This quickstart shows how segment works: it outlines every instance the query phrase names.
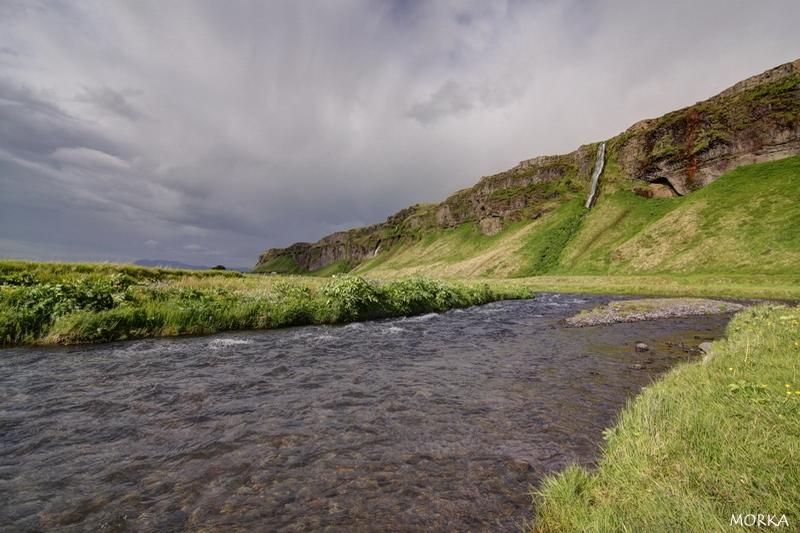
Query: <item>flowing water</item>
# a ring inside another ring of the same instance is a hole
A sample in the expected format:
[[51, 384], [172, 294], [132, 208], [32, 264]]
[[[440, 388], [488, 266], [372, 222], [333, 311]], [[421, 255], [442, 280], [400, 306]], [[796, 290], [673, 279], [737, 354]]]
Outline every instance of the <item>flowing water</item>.
[[594, 168], [590, 183], [590, 194], [585, 204], [585, 208], [591, 208], [595, 199], [599, 178], [603, 170], [605, 162], [605, 140], [599, 145]]
[[[513, 531], [532, 514], [529, 492], [543, 475], [570, 462], [591, 464], [598, 456], [602, 433], [629, 398], [675, 363], [693, 356], [670, 344], [683, 341], [688, 347], [721, 336], [729, 317], [679, 319], [575, 329], [553, 328], [558, 321], [613, 297], [544, 294], [535, 300], [500, 302], [465, 310], [339, 326], [319, 326], [185, 338], [147, 340], [80, 347], [7, 349], [0, 351], [0, 532], [71, 531], [286, 531]], [[635, 342], [649, 343], [651, 352], [635, 353]]]

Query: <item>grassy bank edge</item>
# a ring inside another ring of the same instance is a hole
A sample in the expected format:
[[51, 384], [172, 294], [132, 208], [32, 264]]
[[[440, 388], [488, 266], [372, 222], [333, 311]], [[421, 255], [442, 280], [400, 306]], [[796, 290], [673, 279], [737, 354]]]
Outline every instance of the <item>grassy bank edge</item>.
[[726, 339], [714, 343], [711, 353], [701, 362], [681, 364], [630, 402], [620, 415], [615, 426], [606, 430], [603, 457], [594, 472], [575, 466], [544, 479], [534, 497], [536, 519], [528, 528], [533, 532], [680, 531], [726, 531], [739, 516], [773, 516], [773, 523], [782, 519], [791, 531], [800, 529], [800, 397], [800, 307], [762, 305], [738, 313], [729, 325]]
[[264, 329], [315, 324], [338, 324], [364, 320], [439, 312], [502, 300], [534, 297], [533, 291], [521, 284], [492, 284], [482, 281], [447, 281], [416, 276], [397, 280], [372, 280], [349, 275], [332, 278], [302, 278], [202, 271], [176, 271], [106, 264], [34, 263], [0, 260], [0, 346], [86, 343], [253, 329]]

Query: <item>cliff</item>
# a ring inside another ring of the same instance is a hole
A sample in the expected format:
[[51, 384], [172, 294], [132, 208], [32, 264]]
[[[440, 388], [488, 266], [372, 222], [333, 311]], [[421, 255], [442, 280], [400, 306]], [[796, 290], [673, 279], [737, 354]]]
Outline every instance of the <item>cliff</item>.
[[[799, 59], [742, 81], [709, 99], [659, 118], [640, 121], [621, 134], [607, 141], [606, 155], [608, 163], [601, 179], [600, 200], [611, 185], [626, 188], [646, 197], [667, 197], [688, 194], [706, 186], [725, 173], [740, 166], [779, 159], [800, 154], [800, 63]], [[588, 196], [590, 174], [594, 165], [597, 143], [583, 146], [568, 154], [529, 159], [502, 173], [481, 178], [475, 186], [457, 192], [439, 204], [420, 204], [405, 209], [391, 216], [383, 223], [332, 234], [315, 243], [297, 243], [287, 248], [271, 249], [260, 256], [255, 272], [314, 271], [340, 261], [340, 270], [347, 270], [380, 253], [389, 251], [398, 242], [419, 239], [428, 230], [458, 227], [468, 222], [485, 235], [497, 234], [511, 223], [535, 219], [556, 209], [572, 198]]]

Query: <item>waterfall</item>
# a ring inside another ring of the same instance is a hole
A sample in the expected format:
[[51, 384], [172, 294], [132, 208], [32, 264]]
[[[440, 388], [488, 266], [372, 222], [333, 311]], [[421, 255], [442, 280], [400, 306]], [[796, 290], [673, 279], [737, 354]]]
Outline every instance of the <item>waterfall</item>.
[[591, 207], [595, 199], [599, 177], [602, 172], [604, 166], [605, 152], [605, 140], [599, 144], [597, 153], [595, 166], [591, 180], [591, 191], [586, 203], [585, 205], [586, 209]]
[[374, 251], [372, 255], [372, 259], [373, 258], [377, 257], [380, 247], [380, 245], [378, 245], [376, 249]]

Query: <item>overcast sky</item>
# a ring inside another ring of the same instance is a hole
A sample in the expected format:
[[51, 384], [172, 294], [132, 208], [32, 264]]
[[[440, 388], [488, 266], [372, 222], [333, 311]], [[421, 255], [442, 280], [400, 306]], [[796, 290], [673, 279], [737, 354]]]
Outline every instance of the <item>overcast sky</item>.
[[192, 264], [253, 268], [260, 252], [300, 241], [314, 241], [335, 231], [375, 223], [411, 204], [442, 201], [453, 192], [534, 156], [567, 153], [581, 145], [613, 137], [640, 119], [655, 117], [714, 95], [739, 80], [800, 57], [797, 1], [687, 0], [513, 0], [141, 1], [0, 1], [0, 257], [41, 260], [130, 262], [139, 259], [177, 260]]

